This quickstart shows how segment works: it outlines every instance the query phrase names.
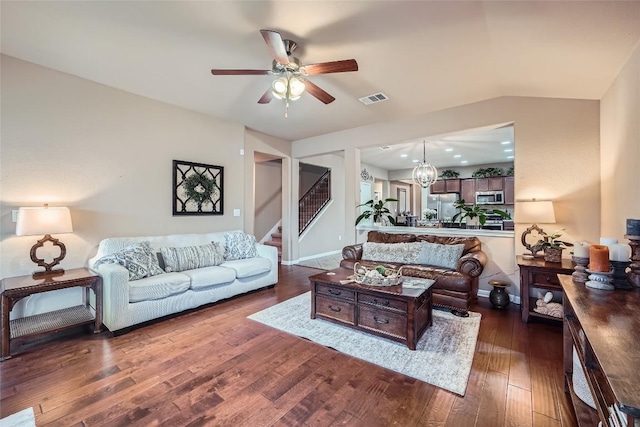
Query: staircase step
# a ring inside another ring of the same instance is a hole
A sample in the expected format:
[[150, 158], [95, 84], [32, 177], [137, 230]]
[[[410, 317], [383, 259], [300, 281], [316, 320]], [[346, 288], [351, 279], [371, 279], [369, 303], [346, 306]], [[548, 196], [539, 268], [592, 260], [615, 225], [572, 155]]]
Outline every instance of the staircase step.
[[271, 238], [277, 240], [281, 240], [282, 238], [282, 233], [280, 232], [276, 233], [272, 233], [271, 235]]
[[267, 245], [276, 247], [281, 248], [282, 246], [282, 242], [280, 241], [265, 241], [264, 244]]

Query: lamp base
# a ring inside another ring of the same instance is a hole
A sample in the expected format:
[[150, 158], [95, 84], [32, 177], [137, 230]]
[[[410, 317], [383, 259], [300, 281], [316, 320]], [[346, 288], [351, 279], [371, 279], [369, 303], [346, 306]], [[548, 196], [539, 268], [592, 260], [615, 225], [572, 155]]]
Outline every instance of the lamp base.
[[65, 271], [64, 269], [57, 269], [53, 270], [37, 271], [32, 273], [32, 278], [35, 279], [39, 279], [59, 276], [64, 275]]

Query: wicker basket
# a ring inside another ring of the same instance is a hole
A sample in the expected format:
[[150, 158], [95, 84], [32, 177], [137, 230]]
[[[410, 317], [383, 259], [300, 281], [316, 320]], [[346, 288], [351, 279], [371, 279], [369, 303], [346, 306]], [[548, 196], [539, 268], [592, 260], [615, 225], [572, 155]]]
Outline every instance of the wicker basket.
[[402, 266], [398, 270], [387, 268], [385, 272], [386, 276], [382, 277], [373, 277], [367, 276], [367, 273], [376, 269], [371, 269], [360, 265], [357, 261], [354, 265], [354, 279], [357, 283], [370, 286], [377, 286], [386, 287], [398, 285], [402, 283]]

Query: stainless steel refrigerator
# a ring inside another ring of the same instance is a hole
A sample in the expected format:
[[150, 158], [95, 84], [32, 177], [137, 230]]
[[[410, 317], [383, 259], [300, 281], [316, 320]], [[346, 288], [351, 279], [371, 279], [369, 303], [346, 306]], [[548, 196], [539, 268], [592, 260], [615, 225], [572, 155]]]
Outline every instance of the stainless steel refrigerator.
[[459, 200], [459, 195], [456, 193], [448, 193], [446, 194], [439, 194], [431, 195], [431, 194], [427, 196], [427, 204], [426, 208], [433, 209], [437, 211], [437, 219], [444, 222], [445, 218], [451, 219], [458, 211], [454, 206], [455, 201]]

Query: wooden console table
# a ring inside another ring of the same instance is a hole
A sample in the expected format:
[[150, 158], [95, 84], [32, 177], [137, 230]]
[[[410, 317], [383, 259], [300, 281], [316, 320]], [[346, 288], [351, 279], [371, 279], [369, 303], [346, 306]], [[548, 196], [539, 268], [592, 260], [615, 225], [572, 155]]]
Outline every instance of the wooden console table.
[[[631, 427], [640, 423], [640, 317], [638, 313], [640, 306], [640, 289], [607, 291], [587, 288], [584, 284], [573, 282], [571, 276], [561, 275], [560, 280], [563, 290], [564, 320], [563, 324], [565, 391], [570, 393], [579, 426], [597, 426], [600, 420], [603, 426], [613, 426], [626, 425]], [[573, 386], [573, 352], [574, 346], [591, 394], [595, 403], [596, 409], [591, 408], [576, 396]]]
[[573, 265], [571, 260], [567, 259], [562, 259], [560, 263], [545, 262], [543, 258], [525, 259], [521, 256], [517, 256], [517, 261], [520, 271], [520, 305], [522, 322], [527, 323], [530, 317], [543, 318], [561, 323], [562, 319], [538, 313], [533, 310], [536, 306], [536, 302], [537, 298], [530, 295], [531, 288], [539, 288], [551, 291], [561, 291], [560, 283], [558, 278], [558, 274], [572, 274], [573, 270]]
[[[35, 280], [31, 275], [6, 278], [1, 281], [1, 333], [2, 339], [0, 360], [5, 360], [11, 358], [10, 341], [13, 339], [61, 331], [78, 325], [94, 323], [93, 333], [100, 332], [102, 324], [102, 280], [100, 276], [85, 267], [66, 271], [61, 275], [44, 276]], [[82, 305], [31, 316], [10, 321], [9, 316], [16, 302], [23, 298], [34, 294], [74, 287], [84, 287]], [[94, 291], [96, 298], [96, 304], [95, 317], [91, 312], [89, 304], [89, 288]]]

